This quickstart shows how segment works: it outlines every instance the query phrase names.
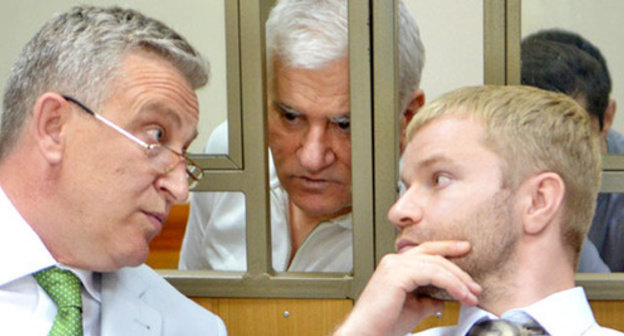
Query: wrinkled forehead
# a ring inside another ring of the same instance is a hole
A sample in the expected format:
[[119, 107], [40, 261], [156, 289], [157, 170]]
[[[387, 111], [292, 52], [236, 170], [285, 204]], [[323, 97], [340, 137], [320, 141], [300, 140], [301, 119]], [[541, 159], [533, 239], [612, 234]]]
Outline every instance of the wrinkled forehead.
[[103, 103], [101, 111], [102, 113], [119, 121], [131, 122], [159, 116], [163, 119], [175, 121], [170, 125], [177, 125], [170, 132], [184, 133], [186, 137], [191, 138], [195, 136], [199, 115], [199, 105], [197, 96], [191, 85], [177, 68], [166, 60], [150, 53], [131, 53], [124, 56], [120, 72], [115, 80], [111, 81], [111, 93]]

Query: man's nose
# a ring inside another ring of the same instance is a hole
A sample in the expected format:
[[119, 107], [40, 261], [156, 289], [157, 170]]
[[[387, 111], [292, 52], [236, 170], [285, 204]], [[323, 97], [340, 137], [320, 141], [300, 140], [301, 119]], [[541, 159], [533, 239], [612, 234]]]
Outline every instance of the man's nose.
[[315, 126], [309, 129], [302, 141], [303, 141], [297, 153], [299, 158], [300, 163], [304, 168], [313, 173], [321, 171], [335, 162], [336, 157], [331, 146], [329, 136], [324, 128], [325, 127]]
[[388, 218], [393, 225], [398, 229], [401, 230], [422, 220], [423, 214], [422, 206], [416, 202], [416, 195], [408, 189], [395, 203], [390, 209], [388, 213]]
[[157, 189], [165, 193], [167, 200], [173, 203], [182, 203], [188, 200], [189, 192], [189, 187], [185, 164], [180, 163], [173, 168], [168, 172], [158, 177], [156, 184]]

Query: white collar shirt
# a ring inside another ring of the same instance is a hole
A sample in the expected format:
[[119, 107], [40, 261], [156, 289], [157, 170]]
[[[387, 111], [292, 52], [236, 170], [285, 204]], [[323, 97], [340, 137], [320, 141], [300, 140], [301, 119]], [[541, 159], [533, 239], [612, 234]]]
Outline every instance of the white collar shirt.
[[[507, 311], [504, 315], [513, 311], [522, 311], [533, 317], [551, 336], [570, 336], [581, 335], [585, 336], [624, 335], [620, 332], [599, 326], [596, 321], [586, 297], [584, 290], [581, 286], [556, 293], [526, 307]], [[493, 314], [477, 307], [461, 306], [457, 326], [432, 328], [414, 335], [421, 336], [462, 336], [466, 334], [475, 322], [485, 316], [494, 319], [498, 318]]]
[[[246, 212], [244, 194], [237, 192], [196, 192], [191, 194], [191, 202], [188, 221], [180, 255], [179, 269], [188, 270], [200, 270], [243, 271], [247, 270], [246, 241], [254, 237], [246, 237], [245, 222], [247, 216], [254, 216]], [[352, 271], [353, 261], [352, 217], [351, 213], [320, 223], [308, 235], [291, 260], [292, 248], [289, 219], [288, 195], [279, 182], [270, 150], [269, 153], [269, 174], [272, 252], [272, 265], [276, 272], [290, 271], [299, 272], [330, 272], [347, 273]], [[227, 135], [227, 123], [222, 123], [211, 135], [205, 149], [206, 153], [227, 153], [228, 148]], [[253, 217], [249, 222], [254, 223]]]
[[71, 268], [57, 263], [37, 234], [15, 208], [2, 189], [0, 187], [0, 217], [2, 221], [0, 228], [0, 255], [2, 259], [2, 271], [0, 275], [0, 314], [3, 320], [0, 333], [26, 335], [44, 335], [48, 333], [51, 327], [58, 308], [44, 290], [37, 283], [32, 274], [51, 266], [57, 266], [61, 268], [70, 270], [76, 274], [83, 284], [82, 296], [83, 306], [83, 325], [84, 335], [100, 335], [100, 277], [98, 273]]
[[[208, 269], [226, 271], [246, 271], [246, 237], [245, 220], [247, 215], [243, 193], [231, 192], [201, 192], [192, 194], [188, 223], [180, 255], [180, 268], [188, 270]], [[333, 272], [346, 273], [351, 272], [353, 263], [352, 217], [350, 213], [319, 223], [308, 235], [291, 260], [292, 248], [290, 230], [287, 192], [282, 188], [271, 161], [270, 181], [271, 231], [273, 268], [278, 272], [290, 271], [299, 272]]]

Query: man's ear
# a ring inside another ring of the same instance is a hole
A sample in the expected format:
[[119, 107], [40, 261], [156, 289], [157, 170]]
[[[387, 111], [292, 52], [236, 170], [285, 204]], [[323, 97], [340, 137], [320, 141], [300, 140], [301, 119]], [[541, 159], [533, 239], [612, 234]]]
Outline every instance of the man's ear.
[[405, 110], [401, 115], [399, 128], [400, 134], [400, 152], [402, 153], [405, 146], [406, 135], [405, 133], [408, 125], [412, 118], [425, 103], [425, 95], [423, 90], [419, 88], [415, 89], [409, 102]]
[[33, 107], [32, 120], [35, 131], [35, 140], [42, 155], [50, 164], [55, 164], [60, 162], [62, 158], [63, 148], [65, 144], [64, 136], [69, 115], [70, 105], [63, 97], [56, 93], [52, 93], [48, 92], [41, 95], [36, 101]]
[[606, 136], [612, 125], [614, 121], [616, 110], [616, 101], [612, 99], [610, 99], [607, 107], [604, 114], [603, 119], [603, 128], [601, 132], [602, 136]]
[[551, 172], [545, 172], [536, 175], [526, 180], [518, 190], [519, 201], [522, 208], [523, 229], [526, 234], [533, 235], [538, 234], [544, 230], [559, 214], [562, 207], [565, 194], [565, 185], [562, 179], [558, 174]]
[[405, 118], [405, 126], [407, 126], [413, 117], [418, 111], [425, 103], [425, 95], [423, 90], [417, 88], [415, 89], [409, 102], [406, 109], [402, 115], [402, 118]]

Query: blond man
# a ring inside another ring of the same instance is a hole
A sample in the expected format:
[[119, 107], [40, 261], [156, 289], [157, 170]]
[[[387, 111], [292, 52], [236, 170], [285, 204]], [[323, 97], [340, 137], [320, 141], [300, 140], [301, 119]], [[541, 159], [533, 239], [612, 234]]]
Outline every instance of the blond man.
[[566, 96], [528, 87], [506, 87], [487, 86], [460, 89], [442, 96], [417, 114], [408, 129], [408, 139], [401, 178], [408, 188], [390, 210], [389, 217], [399, 231], [396, 243], [397, 253], [384, 257], [349, 317], [338, 331], [337, 335], [403, 335], [413, 329], [422, 319], [443, 309], [442, 300], [453, 299], [462, 303], [457, 326], [427, 329], [422, 335], [479, 335], [494, 328], [515, 330], [528, 329], [538, 335], [622, 335], [616, 331], [600, 327], [595, 320], [582, 288], [575, 287], [574, 275], [582, 243], [591, 221], [600, 180], [600, 150], [597, 136], [591, 131], [589, 115], [575, 102]]

